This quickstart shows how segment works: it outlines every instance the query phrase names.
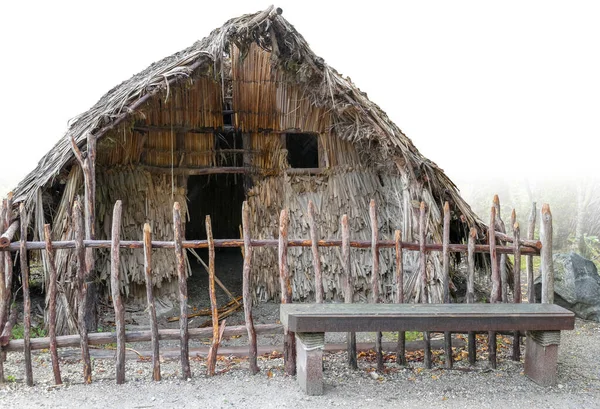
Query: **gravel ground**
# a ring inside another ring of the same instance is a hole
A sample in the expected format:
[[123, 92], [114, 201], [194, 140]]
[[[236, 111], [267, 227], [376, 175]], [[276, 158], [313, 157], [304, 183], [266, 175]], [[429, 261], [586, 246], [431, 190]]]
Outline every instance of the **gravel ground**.
[[[28, 388], [24, 382], [24, 361], [22, 353], [10, 353], [5, 364], [5, 373], [10, 382], [0, 386], [0, 408], [26, 407], [89, 408], [230, 408], [320, 408], [357, 406], [366, 408], [407, 407], [514, 408], [600, 408], [600, 323], [576, 320], [576, 330], [563, 332], [559, 355], [559, 382], [557, 386], [545, 388], [536, 385], [523, 374], [523, 363], [509, 360], [510, 346], [499, 347], [497, 370], [488, 369], [484, 351], [474, 367], [469, 366], [459, 348], [454, 352], [457, 359], [454, 370], [444, 370], [439, 351], [434, 357], [434, 370], [423, 369], [422, 353], [412, 353], [408, 367], [400, 367], [389, 357], [384, 373], [377, 373], [371, 354], [359, 354], [359, 371], [347, 369], [345, 353], [324, 353], [324, 396], [308, 397], [302, 393], [293, 377], [284, 376], [283, 359], [276, 353], [259, 358], [260, 372], [254, 376], [249, 373], [247, 360], [228, 356], [220, 357], [217, 366], [217, 376], [206, 377], [206, 360], [198, 357], [191, 359], [193, 377], [189, 380], [180, 380], [180, 360], [166, 360], [161, 363], [162, 382], [151, 382], [151, 363], [147, 360], [128, 359], [126, 363], [126, 385], [116, 385], [113, 359], [93, 359], [93, 384], [85, 385], [82, 381], [82, 367], [77, 349], [61, 349], [61, 369], [64, 385], [54, 386], [49, 354], [45, 351], [34, 351], [33, 362], [34, 387]], [[203, 308], [209, 306], [206, 273], [197, 270], [190, 280], [190, 307]], [[279, 317], [279, 305], [272, 303], [261, 303], [254, 308], [255, 323], [274, 323]], [[143, 329], [147, 324], [146, 312], [133, 310], [126, 313], [127, 329]], [[221, 279], [234, 294], [238, 294], [241, 283], [237, 274], [221, 274]], [[282, 343], [281, 335], [266, 335], [258, 337], [260, 345], [278, 345]], [[246, 337], [224, 339], [223, 345], [236, 346], [248, 344]], [[243, 311], [227, 318], [227, 325], [243, 325]], [[176, 328], [179, 324], [167, 322], [166, 317], [178, 313], [176, 308], [160, 319], [160, 326]], [[346, 334], [327, 334], [327, 342], [343, 342]], [[178, 347], [178, 341], [161, 341], [161, 350]], [[373, 333], [356, 334], [359, 342], [373, 341]], [[149, 343], [128, 345], [134, 350], [149, 349]], [[211, 340], [190, 341], [190, 347], [207, 345]], [[190, 321], [190, 327], [198, 327], [206, 318], [200, 317]], [[235, 262], [218, 266], [220, 271], [237, 268]], [[230, 300], [218, 290], [218, 304], [222, 305]], [[105, 327], [110, 325], [111, 315], [105, 315]], [[500, 340], [505, 343], [511, 341], [508, 337]]]
[[193, 378], [186, 381], [179, 379], [180, 370], [178, 360], [162, 362], [163, 381], [151, 382], [151, 365], [148, 361], [127, 360], [127, 382], [123, 385], [115, 385], [114, 364], [112, 360], [94, 360], [93, 385], [83, 385], [81, 375], [81, 363], [77, 360], [61, 360], [64, 386], [54, 387], [48, 352], [37, 352], [34, 357], [34, 369], [35, 387], [29, 388], [23, 383], [23, 354], [11, 353], [5, 365], [7, 375], [12, 380], [0, 388], [0, 408], [18, 407], [95, 408], [117, 407], [128, 408], [222, 408], [232, 407], [255, 408], [307, 408], [345, 407], [357, 405], [361, 407], [403, 407], [520, 408], [600, 408], [600, 324], [577, 320], [575, 331], [564, 332], [559, 357], [559, 383], [556, 387], [541, 388], [523, 376], [523, 363], [509, 361], [508, 354], [509, 348], [500, 348], [498, 369], [490, 370], [483, 359], [473, 367], [461, 361], [457, 362], [454, 370], [443, 370], [438, 359], [434, 370], [423, 369], [421, 362], [413, 361], [406, 369], [388, 361], [384, 374], [374, 372], [375, 365], [368, 354], [359, 360], [359, 371], [347, 370], [344, 353], [325, 354], [325, 394], [318, 397], [308, 397], [301, 392], [293, 377], [286, 377], [283, 372], [283, 361], [279, 356], [261, 357], [259, 364], [262, 372], [254, 376], [249, 374], [247, 360], [228, 357], [220, 358], [217, 368], [219, 374], [212, 378], [205, 375], [205, 360], [198, 358], [192, 360]]

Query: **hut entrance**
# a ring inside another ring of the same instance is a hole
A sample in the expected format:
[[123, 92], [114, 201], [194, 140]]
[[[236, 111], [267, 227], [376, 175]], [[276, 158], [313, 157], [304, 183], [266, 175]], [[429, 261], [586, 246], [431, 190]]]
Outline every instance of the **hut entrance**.
[[[190, 240], [206, 240], [205, 217], [210, 214], [214, 239], [228, 239], [240, 237], [241, 215], [242, 204], [245, 199], [243, 176], [231, 174], [210, 175], [190, 176], [188, 180], [188, 209], [189, 219], [186, 225], [186, 238]], [[215, 256], [215, 272], [217, 276], [234, 295], [242, 295], [242, 273], [243, 259], [239, 248], [217, 248]], [[192, 275], [189, 289], [191, 299], [195, 293], [200, 304], [208, 304], [208, 274], [200, 262], [193, 255], [188, 254], [192, 271]], [[197, 253], [207, 265], [208, 263], [208, 250], [198, 248]], [[221, 305], [229, 301], [224, 292], [217, 290], [218, 303]]]

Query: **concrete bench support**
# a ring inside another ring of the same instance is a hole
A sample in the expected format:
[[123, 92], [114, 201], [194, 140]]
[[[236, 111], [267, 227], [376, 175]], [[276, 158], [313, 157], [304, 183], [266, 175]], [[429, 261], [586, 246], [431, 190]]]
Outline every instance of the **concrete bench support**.
[[551, 386], [557, 384], [557, 373], [558, 347], [560, 343], [560, 331], [528, 331], [526, 342], [525, 374], [536, 383], [542, 386]]
[[315, 396], [323, 394], [323, 351], [325, 344], [324, 333], [295, 333], [296, 345], [296, 374], [298, 383], [307, 395]]

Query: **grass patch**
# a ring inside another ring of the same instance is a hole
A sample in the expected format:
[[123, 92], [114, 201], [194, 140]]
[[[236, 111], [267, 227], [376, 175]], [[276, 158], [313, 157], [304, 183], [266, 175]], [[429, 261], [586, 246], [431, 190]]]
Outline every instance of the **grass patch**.
[[[405, 341], [408, 342], [422, 340], [423, 338], [423, 334], [422, 332], [414, 331], [406, 331], [405, 334]], [[384, 332], [383, 334], [385, 338], [390, 339], [393, 341], [397, 341], [398, 339], [398, 332]]]
[[[11, 334], [11, 339], [23, 339], [24, 335], [24, 328], [23, 324], [16, 324], [13, 328]], [[30, 334], [31, 338], [38, 338], [47, 336], [47, 332], [43, 327], [32, 326], [30, 330]]]

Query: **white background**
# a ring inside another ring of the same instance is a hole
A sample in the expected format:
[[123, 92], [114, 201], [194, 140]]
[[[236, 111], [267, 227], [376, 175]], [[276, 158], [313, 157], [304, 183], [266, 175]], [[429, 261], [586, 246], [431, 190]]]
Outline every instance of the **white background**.
[[[454, 1], [339, 2], [281, 1], [275, 5], [283, 8], [283, 14], [307, 40], [315, 52], [369, 95], [413, 141], [419, 150], [456, 180], [469, 182], [499, 177], [574, 178], [599, 172], [597, 143], [600, 126], [600, 3], [593, 1]], [[100, 1], [2, 2], [0, 6], [0, 188], [9, 189], [25, 176], [64, 133], [68, 120], [92, 106], [105, 92], [157, 60], [185, 48], [223, 24], [229, 18], [265, 9], [270, 4], [260, 1]]]

